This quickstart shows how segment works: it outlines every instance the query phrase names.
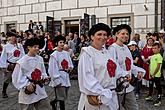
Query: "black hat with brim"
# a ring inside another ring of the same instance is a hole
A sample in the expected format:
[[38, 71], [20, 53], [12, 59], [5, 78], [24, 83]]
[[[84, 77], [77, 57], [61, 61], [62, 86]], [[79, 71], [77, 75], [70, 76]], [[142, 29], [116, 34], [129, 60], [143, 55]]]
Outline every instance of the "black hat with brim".
[[117, 25], [113, 30], [113, 35], [114, 35], [119, 31], [123, 29], [126, 29], [128, 31], [129, 35], [131, 34], [132, 30], [130, 26], [126, 24], [120, 24], [122, 25]]
[[12, 30], [7, 31], [6, 35], [9, 37], [13, 36], [18, 37], [17, 32], [15, 29], [10, 29]]
[[7, 31], [6, 35], [9, 37], [13, 36], [18, 37], [18, 36], [15, 29], [10, 29], [12, 30]]
[[44, 45], [43, 43], [44, 43], [41, 39], [35, 38], [29, 38], [31, 39], [27, 39], [25, 42], [25, 48], [29, 47], [27, 46], [33, 47], [35, 45], [39, 45], [39, 48], [42, 49]]
[[109, 26], [103, 23], [100, 23], [93, 25], [91, 29], [89, 30], [88, 35], [91, 39], [92, 34], [93, 35], [97, 32], [101, 30], [103, 30], [107, 32], [107, 36], [111, 35], [111, 30]]

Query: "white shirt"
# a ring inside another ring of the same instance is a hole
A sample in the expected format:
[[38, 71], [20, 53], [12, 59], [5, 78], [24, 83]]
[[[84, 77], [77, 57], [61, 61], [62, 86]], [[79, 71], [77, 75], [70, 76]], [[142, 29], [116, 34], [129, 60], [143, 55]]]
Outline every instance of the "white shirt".
[[[85, 106], [87, 110], [97, 110], [95, 109], [104, 110], [117, 110], [118, 108], [118, 102], [116, 92], [110, 90], [116, 88], [116, 81], [118, 77], [124, 76], [128, 73], [127, 72], [120, 69], [119, 65], [117, 64], [115, 60], [113, 60], [108, 50], [102, 49], [104, 50], [98, 50], [94, 48], [91, 46], [88, 47], [83, 47], [81, 51], [78, 68], [78, 78], [81, 95], [80, 99], [79, 104], [78, 110], [83, 110], [84, 105]], [[91, 106], [88, 102], [86, 97], [88, 96], [86, 95], [92, 95], [99, 96], [101, 101], [103, 104], [98, 107]], [[110, 71], [112, 72], [111, 74], [108, 70], [108, 68], [110, 68], [114, 71]], [[111, 67], [109, 66], [116, 65], [116, 69], [115, 67]], [[115, 68], [114, 70], [112, 69]]]
[[3, 48], [0, 59], [0, 68], [6, 68], [8, 64], [7, 60], [8, 61], [12, 63], [16, 63], [16, 61], [17, 61], [25, 55], [25, 53], [22, 45], [19, 43], [16, 45], [10, 44], [12, 43], [7, 43], [7, 44], [3, 46]]
[[52, 87], [54, 87], [60, 84], [62, 85], [60, 86], [63, 86], [67, 87], [71, 86], [70, 82], [69, 75], [67, 72], [63, 71], [61, 70], [63, 70], [62, 63], [64, 60], [67, 64], [68, 68], [73, 68], [73, 64], [70, 57], [69, 53], [63, 50], [62, 52], [56, 51], [53, 52], [50, 56], [49, 65], [48, 72], [51, 78], [50, 84], [48, 84]]
[[143, 49], [144, 48], [146, 43], [144, 42], [146, 41], [140, 40], [138, 43], [138, 45], [139, 49]]
[[36, 92], [30, 95], [25, 94], [25, 88], [30, 82], [28, 78], [32, 79], [32, 73], [35, 69], [39, 69], [41, 72], [41, 78], [43, 79], [47, 77], [48, 77], [46, 73], [46, 72], [44, 64], [43, 58], [37, 55], [35, 57], [31, 57], [27, 55], [26, 55], [20, 59], [17, 63], [12, 75], [12, 82], [15, 87], [19, 90], [19, 95], [18, 102], [24, 104], [31, 104], [47, 97], [47, 95], [44, 87], [40, 87], [37, 83], [36, 88]]
[[[129, 73], [131, 77], [131, 73], [132, 74], [136, 75], [134, 76], [137, 77], [138, 72], [143, 72], [144, 74], [142, 75], [145, 75], [145, 70], [141, 68], [134, 65], [133, 66], [133, 61], [131, 53], [127, 46], [123, 44], [123, 46], [119, 46], [118, 44], [114, 43], [109, 47], [109, 48], [111, 56], [118, 61], [119, 64], [121, 68]], [[129, 86], [126, 90], [127, 94], [128, 93], [134, 90], [134, 87], [130, 85]], [[131, 67], [126, 67], [126, 59], [130, 60], [131, 62], [131, 64], [129, 66]]]

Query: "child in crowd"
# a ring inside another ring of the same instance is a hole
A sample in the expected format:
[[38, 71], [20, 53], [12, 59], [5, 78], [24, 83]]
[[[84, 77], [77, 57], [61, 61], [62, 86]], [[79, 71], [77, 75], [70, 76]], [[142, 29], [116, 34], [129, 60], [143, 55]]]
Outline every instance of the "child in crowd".
[[155, 103], [154, 102], [154, 106], [160, 106], [161, 104], [161, 97], [162, 91], [160, 82], [161, 78], [161, 68], [163, 59], [160, 53], [160, 49], [161, 47], [159, 43], [154, 43], [153, 47], [152, 48], [154, 55], [152, 55], [150, 59], [149, 72], [150, 70], [149, 74], [150, 72], [149, 87], [149, 95], [145, 98], [147, 102], [148, 101], [154, 99], [152, 98], [153, 90], [153, 86], [155, 82], [156, 88], [158, 91], [157, 99]]

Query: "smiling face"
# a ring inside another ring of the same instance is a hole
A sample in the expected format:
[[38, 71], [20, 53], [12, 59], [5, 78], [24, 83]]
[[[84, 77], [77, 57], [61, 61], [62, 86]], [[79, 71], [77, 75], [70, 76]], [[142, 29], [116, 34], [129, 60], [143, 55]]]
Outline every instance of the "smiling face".
[[33, 46], [28, 46], [28, 51], [29, 49], [28, 53], [31, 55], [37, 55], [39, 51], [39, 45], [35, 45]]
[[152, 40], [151, 38], [147, 40], [147, 44], [148, 46], [152, 46], [154, 43], [153, 38]]
[[125, 29], [121, 29], [123, 30], [120, 30], [116, 33], [117, 41], [120, 41], [122, 43], [128, 42], [127, 41], [129, 38], [129, 34], [127, 30]]
[[65, 41], [64, 40], [60, 40], [59, 42], [58, 40], [57, 46], [58, 48], [63, 49], [65, 44]]
[[134, 44], [133, 43], [130, 47], [131, 52], [132, 51], [136, 50], [136, 45]]
[[91, 36], [92, 41], [92, 45], [93, 44], [99, 47], [99, 48], [103, 48], [101, 47], [105, 44], [108, 37], [107, 34], [107, 32], [103, 30], [99, 30], [101, 31], [97, 31], [94, 35]]
[[160, 49], [158, 45], [154, 45], [152, 48], [153, 53], [156, 54], [160, 52]]

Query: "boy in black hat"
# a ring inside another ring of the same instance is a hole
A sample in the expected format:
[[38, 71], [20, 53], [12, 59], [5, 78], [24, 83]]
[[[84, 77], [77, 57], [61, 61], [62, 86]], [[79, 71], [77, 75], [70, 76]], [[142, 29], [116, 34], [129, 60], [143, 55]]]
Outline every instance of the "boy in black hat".
[[[129, 73], [131, 77], [132, 74], [140, 80], [142, 80], [141, 79], [145, 73], [145, 70], [136, 66], [133, 65], [133, 61], [131, 53], [126, 45], [124, 44], [128, 39], [131, 33], [131, 28], [130, 26], [125, 24], [121, 24], [114, 28], [113, 33], [117, 39], [115, 43], [112, 44], [109, 48], [110, 51], [116, 54], [113, 54], [113, 58], [117, 60], [121, 68]], [[134, 87], [130, 85], [129, 86], [126, 90], [126, 93], [123, 95], [118, 95], [120, 96], [119, 98], [124, 100], [121, 100], [120, 102], [121, 106], [120, 107], [125, 109], [126, 110], [138, 110], [138, 106], [134, 93]]]
[[24, 56], [25, 53], [23, 47], [20, 43], [17, 43], [17, 36], [16, 31], [17, 30], [13, 29], [9, 31], [5, 34], [9, 37], [9, 44], [8, 42], [5, 46], [4, 44], [2, 52], [0, 59], [0, 68], [3, 68], [4, 72], [4, 80], [2, 93], [2, 97], [4, 98], [8, 98], [8, 96], [6, 92], [7, 88], [9, 84], [12, 80], [11, 76], [15, 66], [16, 62], [17, 61], [23, 56]]
[[15, 68], [12, 75], [12, 82], [15, 87], [19, 90], [19, 94], [18, 101], [20, 105], [21, 110], [26, 110], [33, 109], [30, 107], [34, 107], [37, 110], [50, 110], [50, 107], [47, 99], [47, 95], [44, 86], [45, 84], [49, 83], [49, 77], [47, 76], [44, 64], [43, 58], [40, 56], [38, 54], [40, 46], [41, 43], [39, 39], [36, 38], [26, 39], [25, 45], [28, 50], [28, 53], [19, 60], [18, 60]]

